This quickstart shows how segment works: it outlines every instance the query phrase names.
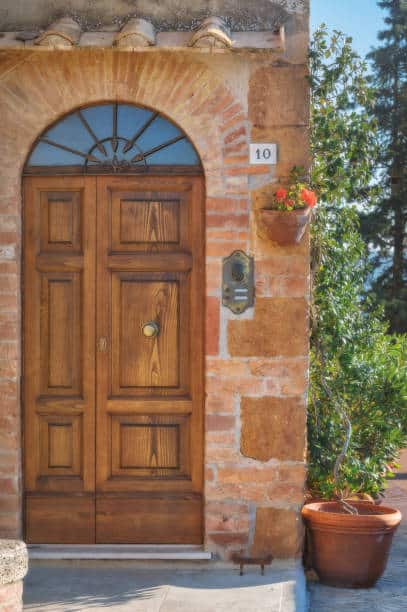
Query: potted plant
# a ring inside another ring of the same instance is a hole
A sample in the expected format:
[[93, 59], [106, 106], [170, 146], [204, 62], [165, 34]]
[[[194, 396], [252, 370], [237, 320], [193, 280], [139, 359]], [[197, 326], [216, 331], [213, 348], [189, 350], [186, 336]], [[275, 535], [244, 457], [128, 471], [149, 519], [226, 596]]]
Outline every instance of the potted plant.
[[312, 280], [314, 287], [311, 308], [311, 361], [308, 424], [308, 488], [311, 499], [302, 510], [308, 534], [310, 564], [324, 584], [345, 587], [372, 587], [384, 571], [394, 533], [401, 519], [400, 511], [386, 505], [362, 501], [370, 498], [376, 503], [383, 498], [387, 478], [391, 477], [400, 449], [407, 445], [407, 338], [403, 336], [390, 336], [380, 312], [367, 307], [361, 298], [365, 276], [365, 249], [358, 232], [356, 211], [350, 208], [320, 207], [313, 224], [312, 237]]
[[261, 237], [269, 239], [280, 245], [293, 245], [300, 242], [309, 223], [311, 210], [317, 202], [317, 198], [315, 192], [310, 189], [308, 184], [300, 179], [301, 168], [294, 167], [291, 172], [290, 177], [290, 183], [287, 188], [281, 187], [274, 193], [269, 207], [257, 210], [257, 223], [258, 233]]

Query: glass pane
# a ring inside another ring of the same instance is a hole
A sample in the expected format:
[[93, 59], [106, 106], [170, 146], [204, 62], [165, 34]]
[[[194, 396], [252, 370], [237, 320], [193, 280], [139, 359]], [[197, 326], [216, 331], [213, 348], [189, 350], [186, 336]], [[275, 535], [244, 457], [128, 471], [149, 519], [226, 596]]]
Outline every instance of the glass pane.
[[176, 137], [182, 135], [182, 133], [177, 127], [161, 117], [157, 117], [153, 122], [137, 141], [138, 146], [145, 152], [152, 148]]
[[28, 161], [28, 166], [43, 166], [66, 165], [83, 165], [84, 161], [82, 157], [75, 155], [58, 148], [56, 148], [45, 143], [39, 143], [35, 148]]
[[86, 155], [94, 143], [94, 141], [88, 131], [84, 127], [80, 120], [78, 115], [75, 113], [58, 122], [55, 126], [45, 133], [44, 137], [57, 143], [80, 151]]
[[153, 154], [147, 158], [147, 165], [197, 165], [200, 163], [197, 155], [191, 144], [186, 140], [182, 140]]
[[119, 105], [118, 110], [118, 135], [123, 137], [129, 140], [133, 138], [138, 132], [154, 114], [152, 111], [128, 105]]
[[[182, 131], [166, 119], [149, 110], [130, 105], [117, 105], [117, 133], [114, 135], [114, 104], [103, 104], [76, 111], [63, 119], [45, 133], [42, 138], [73, 150], [67, 151], [51, 144], [40, 141], [33, 151], [28, 162], [30, 166], [85, 165], [86, 155], [90, 154], [96, 159], [87, 161], [89, 165], [97, 165], [97, 160], [104, 164], [123, 161], [138, 165], [144, 165], [144, 161], [140, 162], [131, 161], [138, 153], [147, 153], [153, 149], [183, 135]], [[199, 159], [188, 139], [184, 138], [178, 142], [168, 146], [146, 157], [147, 165], [199, 165]], [[134, 139], [141, 130], [142, 134], [133, 142]], [[112, 139], [116, 137], [115, 148]]]
[[84, 117], [99, 140], [112, 137], [113, 128], [113, 104], [106, 104], [86, 108], [81, 111]]

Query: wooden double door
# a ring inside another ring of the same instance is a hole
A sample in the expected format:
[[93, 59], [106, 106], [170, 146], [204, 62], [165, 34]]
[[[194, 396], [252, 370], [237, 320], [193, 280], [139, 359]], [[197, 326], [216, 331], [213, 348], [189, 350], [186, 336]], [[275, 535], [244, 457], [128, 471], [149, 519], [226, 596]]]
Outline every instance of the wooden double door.
[[24, 460], [26, 541], [33, 543], [159, 543], [192, 544], [202, 543], [203, 419], [203, 312], [204, 296], [203, 183], [201, 177], [108, 176], [26, 177], [24, 185]]

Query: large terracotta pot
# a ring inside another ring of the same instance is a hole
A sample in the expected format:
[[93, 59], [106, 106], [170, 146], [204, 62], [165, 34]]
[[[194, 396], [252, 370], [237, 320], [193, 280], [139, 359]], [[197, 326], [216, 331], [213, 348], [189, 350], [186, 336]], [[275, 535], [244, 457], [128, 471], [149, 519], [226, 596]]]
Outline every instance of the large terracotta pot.
[[260, 237], [268, 239], [280, 245], [293, 245], [300, 242], [309, 223], [311, 208], [305, 208], [288, 211], [284, 211], [268, 209], [260, 209], [256, 211], [257, 221], [257, 231]]
[[311, 563], [321, 582], [333, 586], [355, 588], [367, 588], [373, 586], [385, 570], [393, 536], [401, 520], [401, 513], [397, 510], [389, 507], [379, 506], [364, 502], [352, 501], [352, 505], [357, 508], [359, 515], [347, 514], [339, 502], [321, 502], [308, 504], [302, 508], [302, 514], [308, 528], [311, 551]]

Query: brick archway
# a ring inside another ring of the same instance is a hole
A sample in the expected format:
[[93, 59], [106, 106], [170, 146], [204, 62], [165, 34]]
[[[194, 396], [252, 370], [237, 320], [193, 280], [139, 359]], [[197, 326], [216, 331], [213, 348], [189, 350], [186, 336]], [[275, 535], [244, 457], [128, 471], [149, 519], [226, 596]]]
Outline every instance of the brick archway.
[[[0, 127], [0, 153], [4, 162], [5, 179], [0, 186], [1, 210], [21, 220], [21, 172], [34, 143], [43, 130], [63, 116], [81, 106], [106, 101], [118, 100], [122, 102], [142, 105], [158, 111], [177, 124], [189, 137], [201, 158], [205, 176], [208, 214], [216, 212], [220, 204], [228, 200], [231, 209], [235, 203], [238, 211], [248, 206], [246, 164], [242, 157], [247, 152], [247, 134], [246, 119], [241, 105], [220, 80], [203, 65], [193, 65], [173, 56], [167, 59], [149, 55], [87, 53], [83, 51], [79, 54], [53, 53], [34, 53], [5, 68], [0, 78], [2, 94], [2, 121]], [[9, 331], [6, 349], [13, 358], [13, 371], [9, 372], [7, 410], [10, 417], [9, 430], [13, 440], [15, 469], [10, 492], [15, 494], [15, 507], [21, 507], [21, 460], [19, 444], [21, 427], [20, 418], [19, 381], [21, 372], [20, 295], [20, 279], [21, 225], [18, 221], [10, 234], [3, 269], [9, 272], [16, 289], [16, 301], [14, 311], [10, 314], [14, 325]], [[214, 336], [208, 333], [207, 342], [210, 350], [218, 341], [219, 300], [208, 296], [208, 316], [211, 328], [215, 325]], [[21, 534], [21, 522], [14, 513], [5, 535], [16, 536]], [[238, 245], [247, 248], [248, 230], [246, 239]], [[220, 243], [216, 242], [211, 247], [216, 250]], [[210, 254], [211, 244], [210, 237], [207, 243]]]

